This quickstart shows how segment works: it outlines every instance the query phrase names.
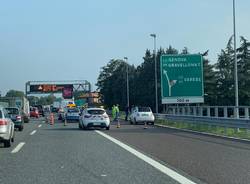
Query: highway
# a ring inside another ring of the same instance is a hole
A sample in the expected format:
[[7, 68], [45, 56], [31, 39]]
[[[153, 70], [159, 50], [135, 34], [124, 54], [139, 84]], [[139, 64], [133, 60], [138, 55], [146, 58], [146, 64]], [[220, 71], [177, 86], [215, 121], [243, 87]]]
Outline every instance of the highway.
[[[250, 181], [250, 144], [248, 143], [207, 136], [153, 126], [149, 126], [148, 129], [143, 129], [143, 125], [131, 125], [126, 122], [122, 122], [121, 128], [117, 129], [113, 124], [110, 131], [102, 130], [78, 130], [78, 123], [68, 123], [67, 127], [60, 123], [53, 125], [46, 124], [43, 120], [39, 119], [26, 124], [23, 132], [16, 131], [15, 143], [9, 148], [4, 148], [0, 144], [0, 184], [10, 184], [23, 183], [27, 184], [70, 183], [102, 183], [113, 184], [154, 183], [158, 184], [165, 183], [170, 184], [181, 183], [180, 181], [193, 183], [230, 184], [248, 184]], [[165, 167], [173, 171], [175, 174], [170, 176], [163, 171]], [[152, 162], [160, 164], [155, 166]], [[159, 166], [163, 166], [164, 168], [160, 170]]]

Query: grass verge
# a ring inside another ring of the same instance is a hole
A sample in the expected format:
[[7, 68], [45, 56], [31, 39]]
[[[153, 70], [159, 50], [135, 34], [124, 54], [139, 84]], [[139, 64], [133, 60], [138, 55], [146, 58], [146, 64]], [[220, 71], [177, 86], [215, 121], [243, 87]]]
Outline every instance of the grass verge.
[[212, 126], [205, 123], [193, 123], [178, 121], [167, 120], [163, 120], [157, 119], [156, 122], [156, 124], [169, 126], [170, 127], [182, 129], [190, 130], [194, 131], [203, 132], [209, 133], [217, 135], [232, 137], [250, 140], [250, 131], [249, 129], [245, 129], [229, 128], [217, 126]]

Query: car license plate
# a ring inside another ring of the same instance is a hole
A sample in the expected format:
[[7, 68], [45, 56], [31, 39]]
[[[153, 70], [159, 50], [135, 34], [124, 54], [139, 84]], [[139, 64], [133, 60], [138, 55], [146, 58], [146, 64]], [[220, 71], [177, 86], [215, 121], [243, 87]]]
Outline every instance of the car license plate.
[[148, 116], [148, 114], [142, 114], [142, 116]]

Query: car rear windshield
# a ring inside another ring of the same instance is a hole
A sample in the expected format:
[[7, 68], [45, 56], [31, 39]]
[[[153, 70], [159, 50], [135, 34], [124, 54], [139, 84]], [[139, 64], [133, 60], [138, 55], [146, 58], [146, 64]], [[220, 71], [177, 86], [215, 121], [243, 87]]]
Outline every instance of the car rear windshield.
[[151, 111], [150, 107], [139, 107], [138, 110], [138, 112], [151, 112]]
[[105, 111], [100, 109], [94, 109], [86, 111], [89, 113], [87, 114], [97, 115], [101, 115], [105, 113]]
[[19, 114], [19, 112], [17, 108], [6, 108], [6, 109], [8, 112], [8, 114]]
[[79, 113], [79, 109], [68, 109], [68, 112], [71, 113]]

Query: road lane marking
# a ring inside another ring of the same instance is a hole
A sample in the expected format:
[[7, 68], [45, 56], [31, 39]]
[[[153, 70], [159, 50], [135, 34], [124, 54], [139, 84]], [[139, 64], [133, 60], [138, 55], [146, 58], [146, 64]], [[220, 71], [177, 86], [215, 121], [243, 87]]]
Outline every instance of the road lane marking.
[[16, 153], [20, 151], [21, 149], [25, 144], [25, 142], [20, 142], [12, 151], [11, 153]]
[[38, 124], [38, 128], [42, 127], [41, 123], [39, 126]]
[[165, 174], [172, 178], [181, 184], [196, 184], [196, 183], [181, 175], [175, 171], [171, 169], [156, 161], [149, 157], [134, 149], [118, 140], [100, 131], [98, 131], [96, 130], [95, 132], [113, 142], [134, 155], [152, 166], [160, 171]]
[[35, 130], [31, 132], [30, 135], [34, 135], [37, 131], [38, 130]]

